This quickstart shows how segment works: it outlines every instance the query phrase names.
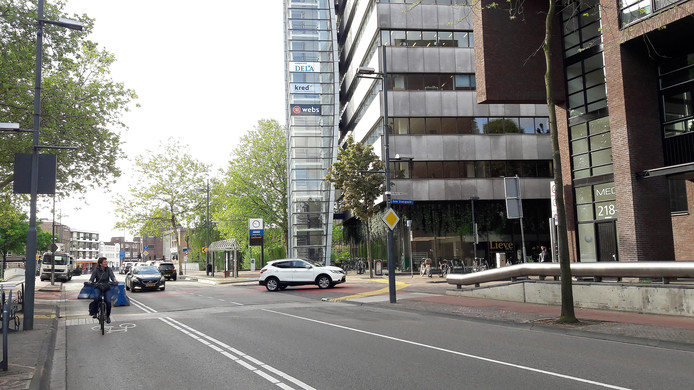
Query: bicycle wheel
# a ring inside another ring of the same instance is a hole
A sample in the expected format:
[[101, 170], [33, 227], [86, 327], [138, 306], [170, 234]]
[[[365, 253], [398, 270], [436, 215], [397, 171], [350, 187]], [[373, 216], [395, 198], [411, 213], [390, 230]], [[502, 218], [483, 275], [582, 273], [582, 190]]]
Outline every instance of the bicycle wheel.
[[102, 298], [102, 300], [100, 301], [98, 317], [100, 325], [102, 335], [106, 334], [105, 333], [104, 329], [105, 325], [106, 307], [106, 305]]

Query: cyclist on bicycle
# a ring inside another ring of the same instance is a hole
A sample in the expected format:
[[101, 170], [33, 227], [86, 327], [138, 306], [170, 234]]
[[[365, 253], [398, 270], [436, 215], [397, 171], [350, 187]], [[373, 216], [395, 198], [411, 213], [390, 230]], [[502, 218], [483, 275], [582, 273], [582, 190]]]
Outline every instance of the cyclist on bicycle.
[[[89, 314], [94, 318], [96, 318], [99, 304], [102, 294], [105, 294], [106, 308], [106, 322], [110, 324], [111, 302], [111, 291], [109, 281], [117, 282], [116, 278], [111, 268], [107, 266], [107, 261], [106, 257], [100, 257], [98, 260], [98, 266], [93, 270], [88, 283], [89, 285], [96, 284], [94, 291], [94, 299], [89, 306]], [[104, 286], [104, 291], [99, 287]]]

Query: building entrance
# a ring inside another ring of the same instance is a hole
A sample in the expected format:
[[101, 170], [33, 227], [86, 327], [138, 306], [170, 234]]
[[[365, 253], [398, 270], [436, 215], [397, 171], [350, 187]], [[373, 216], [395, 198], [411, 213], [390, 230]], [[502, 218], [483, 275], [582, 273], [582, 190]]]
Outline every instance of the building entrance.
[[598, 257], [597, 261], [618, 261], [616, 225], [616, 221], [607, 221], [605, 222], [596, 223], [597, 236], [598, 240]]

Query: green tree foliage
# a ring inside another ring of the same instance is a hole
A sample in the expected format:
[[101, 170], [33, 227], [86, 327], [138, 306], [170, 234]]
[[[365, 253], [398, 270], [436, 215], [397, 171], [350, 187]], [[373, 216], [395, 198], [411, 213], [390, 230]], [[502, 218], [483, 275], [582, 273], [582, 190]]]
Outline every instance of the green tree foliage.
[[[241, 249], [247, 247], [248, 227], [248, 218], [262, 218], [264, 222], [264, 243], [267, 254], [271, 256], [277, 256], [281, 253], [286, 253], [288, 228], [287, 193], [286, 130], [275, 120], [261, 119], [253, 130], [244, 135], [232, 153], [232, 158], [219, 186], [214, 187], [214, 201], [210, 212], [213, 219], [219, 221], [218, 228], [225, 237], [236, 238]], [[284, 249], [278, 252], [276, 246]]]
[[332, 164], [325, 179], [331, 183], [342, 192], [342, 198], [341, 209], [346, 210], [351, 210], [362, 222], [366, 224], [367, 260], [369, 267], [370, 277], [373, 277], [372, 259], [370, 246], [371, 240], [371, 228], [369, 222], [376, 210], [376, 199], [385, 193], [385, 176], [381, 173], [369, 173], [383, 171], [385, 165], [374, 152], [372, 146], [354, 142], [354, 138], [350, 135], [345, 142], [343, 148], [338, 151], [336, 162]]
[[0, 203], [0, 252], [2, 255], [2, 265], [0, 278], [4, 277], [4, 272], [7, 255], [11, 253], [16, 254], [23, 254], [25, 251], [25, 246], [29, 224], [27, 220], [27, 216], [17, 207], [11, 201], [7, 195]]
[[[78, 148], [73, 151], [58, 151], [57, 189], [60, 194], [76, 194], [111, 182], [121, 174], [115, 162], [122, 157], [120, 134], [111, 129], [126, 129], [120, 118], [137, 96], [134, 91], [111, 79], [109, 70], [116, 57], [88, 39], [95, 22], [86, 15], [70, 17], [86, 24], [81, 32], [47, 24], [44, 29], [41, 106], [40, 144]], [[36, 3], [20, 0], [0, 0], [0, 117], [2, 122], [17, 122], [24, 130], [33, 128], [33, 111], [37, 17]], [[5, 133], [0, 144], [0, 191], [7, 191], [13, 181], [14, 153], [31, 153], [32, 136], [24, 133], [12, 134]], [[64, 1], [46, 2], [44, 19], [57, 20], [63, 15]]]
[[209, 166], [194, 159], [186, 152], [189, 147], [170, 137], [166, 142], [161, 143], [156, 152], [148, 150], [144, 155], [136, 157], [134, 169], [130, 176], [133, 180], [129, 185], [130, 196], [116, 199], [116, 213], [120, 220], [116, 227], [129, 229], [142, 235], [161, 236], [164, 230], [172, 229], [178, 253], [179, 270], [182, 266], [182, 246], [179, 242], [179, 226], [189, 226], [194, 216], [205, 204], [205, 194], [199, 191], [203, 178], [208, 176]]

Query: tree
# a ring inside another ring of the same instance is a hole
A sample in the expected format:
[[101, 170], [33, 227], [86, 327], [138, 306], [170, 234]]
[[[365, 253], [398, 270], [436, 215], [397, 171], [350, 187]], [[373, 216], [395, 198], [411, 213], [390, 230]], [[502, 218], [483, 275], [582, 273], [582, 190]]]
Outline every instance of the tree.
[[373, 151], [373, 146], [355, 142], [351, 134], [347, 139], [343, 148], [338, 151], [337, 159], [328, 170], [328, 175], [324, 178], [331, 183], [338, 189], [342, 191], [342, 200], [341, 209], [350, 210], [366, 225], [367, 261], [369, 267], [370, 277], [373, 277], [373, 272], [371, 250], [371, 228], [369, 221], [374, 215], [376, 208], [376, 199], [384, 193], [385, 187], [385, 176], [381, 173], [386, 166]]
[[557, 236], [561, 278], [561, 298], [562, 302], [559, 322], [570, 323], [578, 322], [575, 315], [572, 288], [572, 280], [568, 247], [568, 237], [563, 190], [562, 166], [558, 138], [558, 129], [556, 111], [556, 103], [553, 93], [552, 55], [551, 46], [553, 26], [556, 18], [556, 4], [555, 0], [550, 0], [545, 25], [545, 36], [542, 46], [546, 64], [545, 79], [545, 86], [549, 116], [549, 124], [552, 143], [553, 156], [554, 178], [556, 190], [556, 199], [558, 218]]
[[208, 175], [209, 166], [194, 159], [185, 151], [189, 148], [170, 137], [167, 142], [161, 142], [157, 153], [148, 150], [143, 156], [136, 157], [134, 171], [131, 176], [134, 180], [129, 185], [130, 198], [116, 198], [116, 212], [120, 220], [116, 228], [128, 228], [143, 235], [161, 236], [163, 231], [168, 228], [172, 229], [178, 253], [179, 269], [182, 269], [182, 247], [179, 242], [179, 226], [183, 224], [188, 225], [195, 213], [204, 207], [205, 198], [195, 185]]
[[271, 247], [279, 243], [287, 253], [288, 235], [286, 137], [286, 130], [275, 120], [260, 119], [255, 127], [241, 138], [239, 143], [232, 153], [232, 158], [219, 185], [213, 188], [214, 200], [210, 213], [215, 219], [220, 221], [218, 228], [225, 236], [236, 237], [240, 247], [244, 247], [244, 241], [237, 238], [248, 236], [248, 218], [262, 218], [265, 226], [264, 240], [267, 251], [276, 251]]
[[0, 204], [0, 253], [2, 253], [2, 266], [0, 270], [0, 278], [4, 278], [4, 273], [7, 255], [11, 253], [19, 254], [24, 252], [26, 241], [26, 237], [29, 225], [26, 215], [22, 213], [19, 209], [12, 204], [7, 196]]
[[[137, 96], [135, 92], [110, 79], [110, 67], [117, 59], [88, 38], [94, 27], [94, 21], [85, 15], [71, 17], [86, 23], [82, 32], [46, 25], [44, 31], [40, 144], [78, 148], [73, 151], [58, 151], [57, 191], [61, 194], [76, 194], [111, 182], [121, 174], [115, 162], [122, 157], [120, 134], [109, 129], [126, 129], [120, 118]], [[3, 122], [17, 122], [22, 128], [29, 129], [33, 126], [34, 75], [35, 69], [36, 15], [35, 2], [16, 0], [0, 0], [0, 116]], [[0, 191], [6, 191], [14, 180], [13, 169], [14, 153], [31, 153], [32, 138], [25, 134], [9, 134], [0, 143]], [[64, 2], [48, 2], [45, 8], [45, 19], [58, 20], [63, 13]]]

